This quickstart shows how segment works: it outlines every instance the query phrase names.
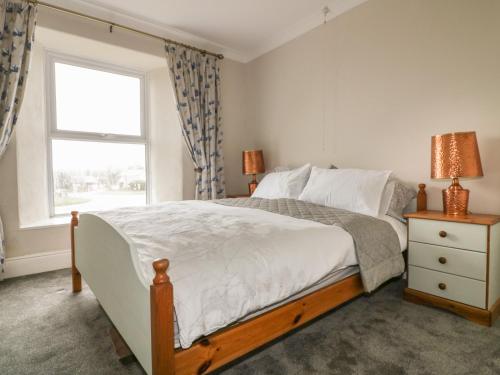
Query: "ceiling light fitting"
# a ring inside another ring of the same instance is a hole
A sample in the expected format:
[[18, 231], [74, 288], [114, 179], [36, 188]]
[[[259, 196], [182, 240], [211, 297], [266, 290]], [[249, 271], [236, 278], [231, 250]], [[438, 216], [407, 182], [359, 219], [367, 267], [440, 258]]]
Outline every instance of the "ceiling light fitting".
[[322, 12], [324, 16], [324, 23], [325, 25], [327, 21], [327, 17], [328, 15], [331, 11], [329, 7], [328, 6], [324, 6], [322, 10]]

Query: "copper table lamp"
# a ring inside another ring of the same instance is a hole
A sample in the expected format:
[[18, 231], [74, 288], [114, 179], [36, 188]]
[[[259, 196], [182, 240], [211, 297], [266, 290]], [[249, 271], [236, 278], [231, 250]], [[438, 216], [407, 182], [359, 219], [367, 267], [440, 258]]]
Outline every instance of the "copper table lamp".
[[265, 172], [265, 168], [263, 154], [263, 150], [252, 150], [250, 151], [243, 151], [242, 157], [243, 161], [242, 164], [243, 174], [248, 175], [253, 175], [253, 179], [248, 185], [250, 196], [254, 192], [258, 184], [256, 177], [256, 175]]
[[443, 198], [443, 205], [444, 213], [450, 215], [466, 215], [468, 212], [469, 190], [463, 189], [459, 182], [459, 177], [482, 177], [483, 173], [477, 140], [475, 132], [459, 132], [432, 136], [431, 174], [431, 178], [436, 179], [452, 179], [452, 184], [446, 189], [442, 190]]

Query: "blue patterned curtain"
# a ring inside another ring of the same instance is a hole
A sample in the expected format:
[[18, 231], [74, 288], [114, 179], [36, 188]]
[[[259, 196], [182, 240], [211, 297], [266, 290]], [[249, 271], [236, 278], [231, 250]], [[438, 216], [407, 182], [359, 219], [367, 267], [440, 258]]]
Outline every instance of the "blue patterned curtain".
[[222, 128], [220, 88], [220, 74], [219, 59], [178, 45], [166, 44], [167, 60], [173, 85], [184, 138], [195, 168], [196, 176], [196, 194], [195, 198], [205, 200], [225, 197], [225, 187], [222, 144]]
[[0, 218], [0, 282], [3, 278], [4, 269], [5, 255], [5, 239], [3, 229], [3, 225], [1, 217]]
[[[11, 138], [12, 133], [15, 126], [22, 102], [30, 61], [31, 49], [34, 38], [34, 32], [36, 20], [36, 5], [32, 4], [25, 0], [0, 0], [0, 7], [0, 82], [0, 157], [2, 157]], [[2, 278], [5, 255], [5, 241], [1, 217], [0, 219], [0, 279]]]

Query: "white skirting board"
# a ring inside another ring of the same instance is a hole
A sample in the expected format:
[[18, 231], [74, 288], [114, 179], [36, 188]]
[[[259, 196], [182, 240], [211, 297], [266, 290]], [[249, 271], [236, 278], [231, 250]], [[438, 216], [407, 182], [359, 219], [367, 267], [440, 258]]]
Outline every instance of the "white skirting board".
[[58, 251], [55, 251], [16, 257], [6, 258], [5, 265], [4, 279], [50, 271], [67, 268], [71, 267], [71, 250], [62, 250]]

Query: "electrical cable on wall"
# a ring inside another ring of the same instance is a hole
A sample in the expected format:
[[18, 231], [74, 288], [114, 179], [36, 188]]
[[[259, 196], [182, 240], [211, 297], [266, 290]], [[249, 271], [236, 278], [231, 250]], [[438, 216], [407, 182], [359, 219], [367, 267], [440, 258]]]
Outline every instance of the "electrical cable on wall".
[[[323, 126], [322, 133], [322, 151], [325, 152], [326, 150], [327, 135], [326, 120], [326, 82], [325, 78], [326, 72], [326, 43], [327, 39], [326, 34], [323, 36], [322, 51], [322, 78], [321, 82], [322, 86], [322, 128]], [[325, 6], [322, 10], [324, 18], [323, 26], [327, 24], [327, 17], [330, 12], [329, 6]], [[324, 34], [325, 32], [323, 29], [322, 31]]]

